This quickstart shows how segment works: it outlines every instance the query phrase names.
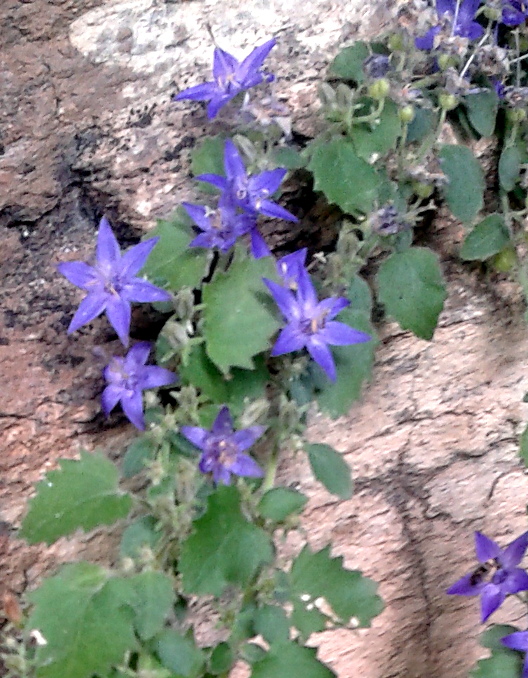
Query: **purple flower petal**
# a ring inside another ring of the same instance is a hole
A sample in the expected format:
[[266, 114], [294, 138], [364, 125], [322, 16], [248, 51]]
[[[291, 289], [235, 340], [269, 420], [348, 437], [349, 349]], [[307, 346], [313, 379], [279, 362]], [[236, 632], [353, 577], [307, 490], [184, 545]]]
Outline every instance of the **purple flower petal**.
[[265, 192], [266, 195], [273, 195], [278, 189], [288, 170], [281, 168], [277, 168], [269, 171], [264, 171], [257, 175], [250, 178], [248, 183], [250, 192], [260, 193]]
[[241, 452], [245, 451], [254, 444], [256, 440], [260, 438], [264, 434], [266, 427], [257, 425], [237, 431], [233, 433], [231, 439]]
[[142, 303], [147, 302], [157, 302], [170, 301], [171, 295], [166, 291], [145, 280], [138, 278], [134, 278], [124, 286], [121, 292], [121, 298], [127, 302], [138, 302]]
[[298, 284], [298, 280], [300, 273], [304, 268], [306, 262], [307, 252], [307, 248], [303, 248], [299, 250], [283, 257], [277, 261], [277, 271], [286, 286], [291, 289], [296, 289]]
[[227, 178], [231, 181], [240, 177], [246, 177], [246, 170], [241, 157], [235, 145], [231, 140], [227, 139], [225, 143], [224, 152], [224, 166]]
[[306, 346], [306, 338], [297, 328], [290, 324], [281, 330], [281, 331], [272, 349], [271, 354], [274, 357], [300, 350]]
[[[299, 270], [297, 293], [298, 302], [305, 312], [305, 313], [311, 317], [319, 305], [316, 291], [310, 276], [305, 269]], [[320, 302], [323, 303], [323, 309], [324, 307], [324, 302]]]
[[262, 214], [271, 217], [285, 220], [297, 223], [299, 220], [290, 212], [281, 206], [270, 200], [259, 200], [256, 204], [257, 211]]
[[499, 561], [504, 568], [512, 568], [518, 565], [522, 560], [528, 547], [528, 531], [527, 531], [512, 542], [506, 547], [500, 556]]
[[251, 250], [252, 256], [256, 259], [265, 258], [263, 257], [271, 256], [271, 251], [267, 245], [264, 239], [256, 227], [253, 227], [250, 232], [251, 246]]
[[106, 305], [106, 314], [109, 321], [124, 346], [128, 346], [131, 316], [131, 310], [130, 303], [122, 299], [118, 296], [111, 296]]
[[501, 587], [505, 594], [514, 594], [519, 592], [528, 590], [528, 573], [520, 568], [517, 568], [509, 572]]
[[120, 386], [113, 384], [109, 384], [103, 391], [101, 395], [101, 399], [102, 409], [106, 417], [108, 417], [110, 413], [118, 403], [121, 397], [122, 393], [122, 389]]
[[215, 174], [205, 173], [195, 177], [197, 180], [206, 182], [216, 187], [222, 191], [226, 191], [229, 190], [229, 184], [226, 178]]
[[78, 261], [60, 263], [57, 267], [58, 271], [68, 279], [68, 281], [76, 286], [86, 290], [97, 280], [97, 274], [94, 268], [84, 262]]
[[434, 40], [436, 36], [441, 30], [441, 26], [438, 25], [431, 28], [422, 36], [415, 38], [414, 42], [416, 48], [420, 50], [429, 51], [433, 49], [434, 45]]
[[145, 365], [152, 349], [152, 342], [138, 342], [131, 347], [124, 360], [124, 370], [129, 372]]
[[470, 573], [457, 580], [452, 586], [447, 589], [446, 593], [449, 595], [454, 595], [471, 596], [479, 594], [486, 585], [486, 583], [481, 581], [474, 582], [474, 574]]
[[258, 81], [256, 76], [264, 61], [267, 56], [276, 43], [274, 38], [261, 45], [256, 48], [243, 60], [238, 69], [237, 75], [240, 82], [247, 88], [259, 83], [262, 79], [262, 75]]
[[501, 555], [501, 550], [498, 544], [481, 533], [477, 531], [475, 533], [475, 548], [478, 561], [484, 563], [490, 560], [497, 558]]
[[288, 289], [266, 278], [262, 278], [271, 293], [276, 304], [283, 315], [288, 320], [299, 320], [301, 316], [301, 311], [293, 293]]
[[328, 344], [337, 346], [358, 344], [370, 341], [372, 337], [365, 333], [355, 329], [343, 323], [335, 321], [330, 321], [325, 323], [325, 325], [323, 329], [319, 331], [318, 335], [322, 341]]
[[238, 60], [232, 55], [218, 47], [214, 49], [213, 66], [213, 76], [217, 82], [222, 80], [226, 80], [230, 75], [234, 74], [239, 66]]
[[151, 252], [159, 241], [159, 237], [154, 237], [140, 243], [131, 248], [122, 256], [121, 263], [121, 274], [125, 276], [135, 276], [145, 264]]
[[167, 386], [177, 381], [176, 375], [167, 369], [157, 366], [145, 366], [140, 373], [139, 384], [138, 384], [141, 389], [147, 389]]
[[456, 7], [456, 0], [436, 0], [436, 12], [439, 17], [445, 14], [449, 14], [454, 15]]
[[317, 308], [318, 315], [324, 313], [327, 319], [331, 320], [336, 317], [339, 313], [350, 305], [350, 301], [344, 297], [331, 297], [321, 301], [318, 305]]
[[107, 295], [93, 294], [88, 294], [81, 302], [74, 316], [71, 321], [67, 331], [69, 334], [75, 331], [84, 325], [90, 322], [99, 316], [106, 308], [108, 299]]
[[115, 262], [119, 260], [120, 256], [120, 250], [119, 245], [108, 221], [104, 216], [100, 222], [97, 240], [96, 253], [97, 262], [101, 267], [104, 270], [112, 268]]
[[211, 226], [211, 222], [210, 217], [206, 216], [206, 210], [205, 206], [192, 204], [190, 203], [182, 202], [181, 204], [189, 216], [195, 223], [201, 229], [205, 231], [210, 230]]
[[225, 467], [221, 465], [216, 465], [213, 471], [213, 479], [216, 484], [231, 485], [231, 474], [229, 470]]
[[123, 411], [130, 422], [140, 430], [145, 430], [145, 425], [143, 411], [143, 404], [141, 391], [136, 391], [123, 393], [121, 400], [121, 404]]
[[207, 116], [209, 120], [214, 119], [222, 107], [232, 99], [237, 93], [231, 94], [215, 95], [211, 100], [207, 107]]
[[322, 341], [318, 340], [315, 335], [312, 335], [307, 342], [306, 347], [313, 360], [319, 364], [332, 382], [336, 380], [336, 370], [334, 360], [331, 352], [327, 345]]
[[180, 426], [180, 432], [187, 440], [200, 449], [204, 449], [206, 441], [210, 434], [208, 431], [200, 427], [188, 426]]
[[507, 647], [511, 649], [520, 651], [524, 652], [528, 652], [528, 631], [522, 631], [518, 632], [515, 632], [501, 639], [501, 643]]
[[493, 612], [497, 610], [505, 599], [505, 595], [501, 590], [499, 586], [489, 583], [481, 590], [481, 622], [484, 623]]
[[264, 472], [254, 459], [247, 455], [241, 453], [238, 454], [234, 463], [229, 468], [229, 472], [239, 476], [252, 477], [260, 477], [264, 476]]
[[218, 90], [216, 82], [208, 82], [185, 89], [172, 98], [176, 101], [183, 100], [207, 101], [216, 96]]
[[216, 436], [229, 436], [233, 431], [233, 425], [231, 415], [228, 406], [223, 406], [220, 410], [213, 424], [211, 429], [211, 433]]

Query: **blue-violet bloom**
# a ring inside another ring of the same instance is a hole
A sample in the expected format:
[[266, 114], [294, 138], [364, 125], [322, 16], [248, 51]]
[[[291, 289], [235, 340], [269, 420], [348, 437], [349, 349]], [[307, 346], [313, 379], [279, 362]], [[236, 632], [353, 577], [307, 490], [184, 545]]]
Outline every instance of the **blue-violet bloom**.
[[528, 631], [522, 631], [520, 632], [515, 632], [502, 638], [501, 641], [505, 646], [513, 650], [521, 651], [526, 653], [521, 678], [528, 678]]
[[510, 27], [514, 27], [525, 23], [528, 17], [528, 8], [525, 3], [518, 0], [503, 0], [502, 7], [502, 14], [500, 23]]
[[[451, 26], [451, 35], [456, 36], [465, 37], [472, 40], [480, 38], [484, 34], [484, 29], [479, 23], [474, 20], [475, 16], [480, 4], [480, 0], [461, 0], [459, 4], [456, 0], [436, 0], [436, 9], [439, 19], [446, 18]], [[436, 25], [429, 29], [424, 36], [419, 37], [415, 39], [415, 45], [418, 49], [430, 51], [434, 45], [434, 39], [441, 29], [441, 25]]]
[[516, 566], [521, 562], [528, 547], [528, 531], [509, 544], [505, 549], [501, 549], [497, 543], [479, 532], [475, 532], [475, 546], [477, 559], [481, 565], [471, 573], [464, 576], [447, 590], [448, 594], [468, 596], [475, 595], [481, 595], [481, 619], [483, 624], [492, 613], [498, 609], [508, 595], [514, 594], [528, 589], [528, 572]]
[[210, 430], [199, 427], [189, 426], [182, 426], [180, 430], [181, 434], [194, 445], [203, 451], [198, 465], [202, 473], [212, 473], [214, 483], [230, 484], [232, 475], [251, 477], [262, 477], [264, 474], [257, 462], [244, 452], [255, 443], [257, 439], [261, 437], [265, 430], [263, 426], [252, 426], [246, 429], [234, 431], [231, 415], [227, 406], [222, 406]]
[[96, 261], [94, 267], [82, 261], [65, 262], [58, 265], [58, 269], [69, 281], [87, 292], [87, 296], [82, 300], [68, 328], [68, 334], [73, 332], [105, 312], [110, 323], [115, 330], [124, 346], [128, 346], [131, 315], [131, 302], [146, 302], [167, 301], [171, 298], [168, 293], [136, 275], [144, 265], [149, 255], [160, 238], [152, 238], [132, 247], [122, 255], [118, 243], [107, 219], [103, 217], [100, 222], [96, 250]]
[[271, 353], [273, 357], [306, 348], [313, 360], [319, 364], [331, 380], [336, 380], [336, 370], [334, 360], [328, 345], [347, 345], [371, 341], [371, 336], [334, 319], [350, 302], [345, 298], [332, 297], [319, 301], [315, 289], [308, 273], [304, 269], [298, 277], [296, 293], [268, 279], [263, 279], [288, 324], [281, 331]]
[[262, 172], [256, 175], [248, 175], [242, 159], [234, 143], [229, 139], [225, 141], [224, 154], [224, 164], [225, 176], [213, 174], [203, 174], [195, 177], [199, 180], [207, 182], [220, 189], [225, 197], [250, 215], [255, 216], [259, 213], [271, 217], [297, 222], [297, 218], [287, 210], [269, 199], [278, 189], [288, 170], [281, 168]]
[[251, 231], [256, 228], [255, 219], [247, 214], [238, 212], [236, 206], [225, 200], [220, 199], [217, 210], [213, 210], [207, 207], [183, 202], [182, 205], [195, 224], [202, 231], [189, 243], [189, 247], [199, 247], [217, 249], [225, 253], [233, 247], [238, 237]]
[[107, 417], [114, 407], [120, 402], [124, 413], [133, 425], [140, 430], [145, 430], [142, 393], [143, 390], [165, 386], [174, 383], [177, 379], [176, 375], [163, 367], [146, 365], [152, 346], [150, 342], [139, 342], [130, 349], [125, 357], [113, 357], [103, 372], [107, 385], [102, 394], [101, 398], [103, 411]]
[[176, 101], [187, 99], [198, 101], [208, 101], [207, 114], [209, 119], [213, 119], [224, 105], [238, 94], [261, 83], [265, 80], [269, 82], [274, 79], [273, 75], [262, 72], [262, 64], [269, 53], [276, 43], [275, 39], [271, 39], [262, 45], [256, 48], [241, 62], [225, 51], [217, 47], [214, 52], [213, 67], [213, 80], [184, 90], [174, 97]]

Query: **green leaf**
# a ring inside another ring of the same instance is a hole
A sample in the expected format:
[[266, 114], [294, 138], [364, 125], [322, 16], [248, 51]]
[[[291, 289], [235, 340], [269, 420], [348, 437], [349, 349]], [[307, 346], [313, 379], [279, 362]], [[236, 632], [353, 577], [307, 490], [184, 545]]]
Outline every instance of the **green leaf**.
[[407, 143], [420, 142], [425, 139], [426, 136], [434, 131], [438, 122], [438, 115], [432, 109], [426, 108], [415, 107], [415, 115], [413, 119], [409, 124], [407, 130]]
[[479, 638], [479, 644], [483, 647], [490, 649], [493, 651], [497, 651], [508, 652], [507, 648], [501, 643], [501, 639], [510, 634], [519, 631], [519, 629], [513, 626], [504, 624], [498, 625], [499, 624], [494, 624], [484, 631]]
[[503, 149], [500, 156], [498, 169], [501, 188], [508, 192], [512, 191], [515, 187], [518, 181], [520, 174], [522, 161], [521, 152], [518, 146], [511, 146]]
[[441, 167], [448, 181], [447, 185], [443, 189], [446, 201], [453, 215], [464, 222], [470, 222], [483, 207], [483, 194], [485, 186], [482, 168], [470, 149], [464, 146], [452, 145], [444, 145], [440, 152]]
[[337, 377], [335, 383], [328, 379], [322, 372], [319, 366], [313, 365], [313, 370], [318, 372], [321, 378], [315, 384], [317, 400], [320, 408], [334, 419], [347, 413], [354, 402], [359, 399], [363, 383], [370, 378], [373, 366], [375, 349], [377, 344], [377, 335], [370, 321], [370, 316], [363, 312], [346, 309], [338, 315], [338, 320], [367, 333], [372, 337], [371, 341], [359, 344], [331, 347], [336, 367]]
[[315, 648], [301, 647], [295, 641], [273, 644], [262, 660], [253, 664], [251, 678], [335, 678], [336, 674], [318, 660], [316, 656], [317, 651]]
[[353, 143], [342, 137], [336, 137], [327, 143], [315, 143], [311, 149], [312, 153], [308, 168], [314, 176], [314, 189], [323, 192], [329, 202], [337, 204], [344, 213], [368, 213], [372, 208], [377, 196], [377, 191], [381, 184], [381, 180], [375, 169], [356, 154]]
[[327, 617], [312, 604], [307, 608], [306, 603], [300, 600], [296, 600], [293, 604], [293, 610], [291, 616], [291, 623], [299, 632], [301, 640], [304, 642], [314, 633], [323, 632], [326, 628]]
[[282, 608], [275, 605], [266, 605], [258, 609], [255, 618], [255, 629], [256, 633], [261, 635], [269, 644], [287, 642], [289, 638], [290, 625], [285, 612]]
[[227, 385], [222, 374], [211, 360], [207, 356], [204, 344], [194, 345], [190, 352], [187, 364], [180, 366], [179, 374], [184, 383], [191, 384], [211, 400], [216, 403], [224, 403], [227, 399]]
[[352, 80], [359, 84], [365, 80], [365, 76], [363, 68], [363, 63], [370, 53], [367, 43], [360, 41], [356, 41], [353, 45], [343, 49], [335, 58], [329, 66], [330, 75], [333, 75], [344, 80]]
[[305, 606], [314, 606], [312, 601], [323, 598], [332, 609], [335, 616], [344, 624], [348, 624], [353, 617], [361, 627], [368, 627], [374, 617], [381, 613], [383, 606], [383, 602], [376, 592], [377, 584], [370, 579], [365, 577], [359, 571], [344, 569], [342, 557], [330, 558], [330, 545], [320, 551], [313, 553], [307, 544], [294, 561], [291, 571], [291, 580], [292, 590], [297, 598], [296, 602], [304, 602]]
[[127, 557], [138, 559], [141, 555], [142, 550], [145, 548], [154, 549], [159, 541], [161, 534], [156, 528], [158, 524], [157, 520], [152, 516], [147, 515], [138, 518], [125, 529], [121, 538], [120, 548], [119, 553], [122, 558]]
[[135, 628], [141, 639], [147, 641], [154, 637], [162, 628], [175, 600], [174, 588], [170, 577], [165, 573], [153, 571], [145, 571], [127, 580], [127, 584], [132, 590], [130, 604], [135, 613]]
[[130, 478], [139, 473], [145, 468], [145, 463], [153, 458], [157, 447], [153, 440], [144, 435], [135, 439], [128, 447], [123, 460], [122, 470], [124, 478]]
[[179, 565], [183, 581], [183, 589], [188, 593], [220, 595], [228, 584], [246, 586], [263, 564], [270, 562], [273, 553], [269, 538], [264, 531], [247, 521], [240, 508], [240, 498], [237, 488], [222, 486], [209, 496], [206, 513], [194, 523], [194, 530], [190, 537], [183, 543]]
[[309, 444], [305, 446], [307, 451], [312, 471], [317, 480], [323, 484], [328, 491], [344, 500], [348, 499], [352, 496], [353, 488], [353, 483], [351, 475], [351, 470], [341, 454], [330, 446], [325, 444]]
[[493, 652], [490, 658], [479, 660], [476, 667], [470, 674], [471, 678], [519, 678], [522, 671], [523, 661], [520, 653], [504, 648], [505, 651]]
[[227, 272], [218, 272], [212, 281], [204, 287], [203, 300], [205, 305], [203, 334], [206, 342], [206, 350], [209, 357], [223, 373], [228, 373], [231, 367], [254, 369], [253, 357], [269, 347], [271, 338], [280, 325], [270, 296], [262, 281], [262, 277], [275, 277], [275, 266], [271, 256], [257, 260], [249, 259], [235, 261]]
[[473, 230], [467, 235], [462, 245], [460, 253], [461, 258], [467, 260], [475, 260], [484, 261], [502, 250], [511, 240], [502, 215], [496, 213], [487, 216], [475, 226]]
[[469, 120], [474, 129], [483, 137], [490, 137], [494, 133], [499, 101], [498, 97], [494, 89], [490, 89], [480, 92], [464, 96], [464, 102]]
[[377, 274], [378, 296], [386, 311], [395, 318], [403, 329], [409, 329], [417, 336], [430, 341], [432, 337], [447, 294], [437, 256], [429, 249], [413, 247], [405, 251], [393, 254], [383, 262]]
[[164, 666], [174, 672], [174, 678], [198, 678], [201, 674], [205, 661], [204, 655], [191, 638], [181, 635], [177, 631], [170, 629], [165, 629], [157, 638], [155, 642], [156, 650], [160, 660]]
[[294, 513], [300, 513], [304, 507], [308, 499], [304, 494], [295, 490], [281, 487], [277, 487], [267, 491], [261, 499], [258, 506], [258, 510], [261, 516], [274, 522], [282, 522], [290, 515]]
[[[209, 173], [216, 174], [221, 176], [225, 176], [224, 165], [224, 155], [225, 137], [220, 135], [212, 137], [205, 137], [202, 142], [196, 145], [191, 152], [191, 170], [194, 176]], [[205, 193], [217, 193], [218, 189], [205, 182], [200, 182], [199, 186]]]
[[212, 651], [209, 663], [209, 670], [213, 675], [227, 674], [229, 670], [234, 662], [234, 657], [232, 649], [227, 642], [221, 642]]
[[119, 589], [101, 566], [83, 562], [66, 565], [59, 574], [44, 581], [42, 585], [27, 597], [34, 606], [28, 622], [28, 628], [38, 629], [46, 640], [46, 644], [37, 646], [36, 654], [37, 678], [88, 678], [94, 674], [104, 674], [110, 670], [111, 665], [122, 661], [125, 651], [135, 649], [136, 645], [132, 623], [133, 613]]
[[520, 456], [526, 466], [528, 466], [528, 424], [521, 435], [520, 442]]
[[194, 288], [199, 286], [204, 276], [208, 259], [208, 250], [201, 248], [189, 248], [189, 244], [194, 237], [191, 225], [191, 221], [182, 208], [178, 208], [172, 219], [168, 221], [159, 221], [157, 226], [148, 234], [148, 238], [156, 236], [160, 239], [152, 251], [141, 273], [153, 281], [165, 281], [171, 290], [176, 291], [185, 286]]
[[[353, 127], [349, 135], [352, 141], [358, 156], [369, 162], [373, 155], [383, 156], [396, 147], [396, 143], [402, 132], [402, 124], [399, 117], [397, 104], [387, 98], [385, 105], [378, 122], [372, 125], [364, 123]], [[367, 108], [364, 113], [371, 113]], [[359, 110], [358, 115], [363, 113]]]
[[130, 510], [132, 502], [130, 495], [122, 493], [118, 487], [118, 471], [115, 465], [98, 451], [91, 453], [81, 449], [81, 460], [59, 460], [60, 470], [48, 472], [44, 480], [36, 484], [37, 494], [29, 501], [29, 510], [23, 521], [20, 535], [31, 544], [39, 542], [53, 543], [60, 537], [71, 534], [78, 528], [88, 531], [99, 525], [109, 525], [127, 516]]
[[351, 304], [351, 308], [355, 311], [362, 311], [369, 316], [371, 314], [373, 303], [372, 292], [369, 285], [364, 278], [359, 275], [355, 275], [351, 281], [347, 291], [346, 296]]
[[284, 147], [278, 147], [272, 150], [272, 162], [273, 166], [283, 168], [290, 170], [300, 169], [306, 166], [306, 161], [299, 151], [292, 148]]

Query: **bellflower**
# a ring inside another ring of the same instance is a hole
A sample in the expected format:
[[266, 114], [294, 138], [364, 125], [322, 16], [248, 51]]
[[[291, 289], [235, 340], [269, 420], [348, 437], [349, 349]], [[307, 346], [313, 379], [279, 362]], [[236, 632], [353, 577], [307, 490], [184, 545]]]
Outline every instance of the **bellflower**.
[[96, 261], [94, 267], [80, 261], [65, 262], [58, 265], [58, 269], [70, 282], [88, 293], [81, 303], [68, 328], [68, 334], [73, 332], [105, 312], [110, 323], [115, 330], [124, 346], [128, 346], [131, 315], [131, 302], [150, 302], [171, 300], [168, 293], [136, 275], [143, 266], [159, 238], [152, 238], [133, 247], [122, 255], [118, 243], [107, 219], [103, 217], [100, 222], [96, 250]]
[[269, 199], [278, 189], [288, 170], [280, 168], [262, 172], [256, 175], [248, 175], [242, 159], [234, 143], [229, 139], [225, 141], [224, 154], [224, 162], [225, 176], [213, 174], [203, 174], [195, 177], [199, 180], [207, 182], [220, 189], [225, 197], [250, 215], [255, 217], [258, 213], [271, 217], [297, 222], [297, 218], [284, 208]]
[[510, 27], [514, 27], [525, 23], [528, 17], [528, 9], [525, 4], [519, 0], [503, 0], [502, 5], [502, 13], [500, 23]]
[[522, 569], [517, 567], [522, 560], [528, 547], [528, 531], [509, 544], [505, 549], [501, 549], [497, 543], [479, 532], [475, 532], [475, 546], [477, 558], [481, 565], [471, 573], [464, 576], [447, 590], [448, 594], [469, 596], [474, 595], [481, 595], [481, 617], [483, 624], [493, 612], [498, 609], [508, 595], [514, 594], [528, 589], [528, 574]]
[[230, 484], [232, 475], [252, 477], [262, 477], [264, 474], [257, 462], [244, 452], [265, 432], [265, 426], [254, 426], [234, 432], [231, 415], [227, 406], [222, 406], [210, 430], [199, 427], [189, 426], [182, 426], [180, 431], [183, 436], [202, 451], [199, 466], [200, 471], [204, 473], [212, 473], [214, 483]]
[[[436, 0], [436, 9], [439, 19], [447, 19], [451, 27], [451, 36], [457, 36], [464, 37], [472, 40], [480, 38], [484, 33], [484, 29], [479, 23], [474, 20], [475, 16], [480, 4], [480, 0], [460, 0], [459, 4], [456, 0]], [[429, 29], [424, 36], [419, 37], [415, 39], [415, 45], [418, 49], [430, 51], [433, 48], [436, 35], [441, 31], [442, 25], [436, 25]]]
[[511, 649], [526, 653], [521, 678], [528, 678], [528, 631], [522, 631], [513, 633], [501, 639], [502, 644]]
[[332, 319], [351, 303], [345, 298], [331, 297], [318, 302], [315, 289], [307, 272], [303, 270], [298, 274], [297, 291], [294, 292], [268, 279], [264, 280], [287, 323], [280, 333], [271, 353], [273, 357], [306, 348], [311, 356], [322, 368], [330, 379], [334, 381], [336, 377], [335, 363], [328, 345], [347, 345], [366, 342], [372, 340], [370, 336], [343, 323]]
[[139, 342], [130, 349], [125, 357], [113, 357], [103, 372], [107, 385], [101, 396], [103, 411], [107, 417], [111, 411], [120, 402], [124, 413], [133, 425], [140, 430], [145, 430], [142, 394], [142, 390], [169, 385], [177, 380], [177, 376], [170, 371], [158, 366], [149, 366], [145, 365], [153, 345], [148, 342]]
[[212, 210], [204, 206], [182, 203], [182, 205], [196, 225], [202, 232], [189, 243], [189, 247], [215, 248], [225, 253], [232, 248], [238, 237], [256, 228], [255, 220], [247, 214], [238, 213], [237, 208], [230, 203], [221, 199], [216, 210]]
[[257, 85], [264, 81], [272, 81], [275, 76], [262, 72], [262, 65], [266, 57], [276, 43], [275, 38], [254, 49], [242, 62], [225, 51], [217, 47], [214, 52], [213, 67], [213, 80], [184, 90], [174, 97], [176, 101], [187, 99], [198, 101], [208, 101], [207, 114], [209, 119], [213, 119], [224, 105], [241, 92]]

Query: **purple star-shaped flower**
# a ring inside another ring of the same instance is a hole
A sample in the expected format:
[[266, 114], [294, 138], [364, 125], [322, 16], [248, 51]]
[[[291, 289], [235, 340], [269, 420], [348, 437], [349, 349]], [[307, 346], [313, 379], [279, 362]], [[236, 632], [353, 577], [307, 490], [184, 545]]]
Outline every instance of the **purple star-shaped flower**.
[[513, 633], [501, 639], [502, 644], [511, 649], [527, 653], [525, 657], [522, 675], [521, 678], [528, 678], [528, 631], [522, 631]]
[[167, 301], [171, 298], [168, 293], [136, 275], [143, 266], [159, 238], [152, 238], [133, 247], [122, 255], [118, 243], [107, 219], [103, 217], [100, 222], [96, 250], [96, 262], [93, 267], [82, 261], [65, 262], [58, 265], [58, 270], [73, 284], [89, 293], [82, 301], [68, 328], [68, 334], [73, 332], [105, 312], [110, 323], [117, 333], [124, 346], [128, 346], [131, 315], [131, 302], [144, 302]]
[[232, 475], [251, 477], [262, 477], [264, 474], [257, 462], [244, 452], [265, 432], [265, 426], [254, 426], [234, 432], [231, 415], [227, 406], [222, 406], [210, 430], [199, 427], [189, 426], [181, 426], [180, 433], [203, 452], [198, 465], [202, 473], [212, 473], [214, 483], [230, 484]]
[[[481, 565], [473, 572], [464, 576], [447, 590], [448, 594], [469, 596], [474, 595], [481, 595], [481, 619], [483, 624], [494, 611], [498, 609], [508, 595], [514, 594], [528, 589], [528, 575], [525, 570], [517, 567], [522, 560], [528, 546], [528, 531], [509, 544], [505, 549], [501, 549], [497, 543], [479, 532], [475, 532], [475, 546], [477, 558]], [[487, 575], [491, 575], [491, 580], [487, 580]]]
[[130, 349], [125, 357], [113, 357], [103, 372], [107, 385], [102, 394], [101, 398], [103, 411], [107, 417], [114, 407], [120, 402], [124, 413], [133, 425], [141, 430], [145, 429], [142, 394], [142, 390], [164, 386], [174, 383], [177, 379], [176, 375], [168, 370], [158, 366], [147, 366], [146, 363], [153, 344], [146, 342], [139, 342]]
[[256, 175], [248, 175], [242, 159], [234, 143], [229, 139], [225, 141], [224, 156], [224, 162], [225, 176], [213, 174], [203, 174], [195, 177], [199, 180], [207, 182], [220, 189], [225, 197], [250, 215], [255, 216], [260, 213], [267, 216], [297, 222], [297, 218], [287, 210], [269, 199], [278, 189], [288, 170], [280, 168], [262, 172]]
[[255, 219], [248, 214], [238, 213], [237, 208], [225, 200], [221, 199], [215, 211], [204, 206], [182, 203], [182, 205], [196, 225], [202, 232], [190, 242], [189, 246], [217, 249], [225, 253], [231, 249], [239, 236], [256, 229]]
[[296, 293], [268, 279], [263, 279], [288, 324], [281, 331], [271, 353], [273, 357], [306, 348], [311, 356], [322, 368], [330, 379], [334, 381], [336, 377], [335, 363], [328, 345], [347, 345], [366, 342], [371, 340], [370, 336], [343, 323], [332, 319], [351, 303], [345, 298], [332, 297], [319, 301], [309, 275], [304, 269], [299, 272]]
[[269, 52], [276, 43], [275, 39], [271, 39], [262, 45], [256, 48], [241, 62], [225, 51], [217, 47], [214, 52], [213, 69], [213, 80], [184, 90], [174, 97], [176, 101], [187, 99], [198, 101], [208, 101], [207, 114], [209, 119], [213, 119], [224, 105], [238, 94], [261, 83], [265, 80], [272, 81], [275, 76], [262, 72], [262, 65]]
[[525, 23], [528, 17], [528, 9], [525, 3], [518, 0], [503, 0], [502, 5], [502, 13], [500, 23], [510, 27], [514, 27]]
[[[456, 36], [465, 37], [472, 40], [480, 38], [484, 32], [483, 27], [473, 19], [480, 5], [480, 0], [461, 0], [460, 4], [455, 0], [436, 0], [436, 8], [437, 14], [440, 19], [446, 18], [451, 23], [451, 35]], [[441, 25], [436, 25], [429, 29], [424, 36], [419, 37], [415, 39], [415, 45], [418, 49], [430, 51], [434, 45], [434, 39], [441, 29]]]

